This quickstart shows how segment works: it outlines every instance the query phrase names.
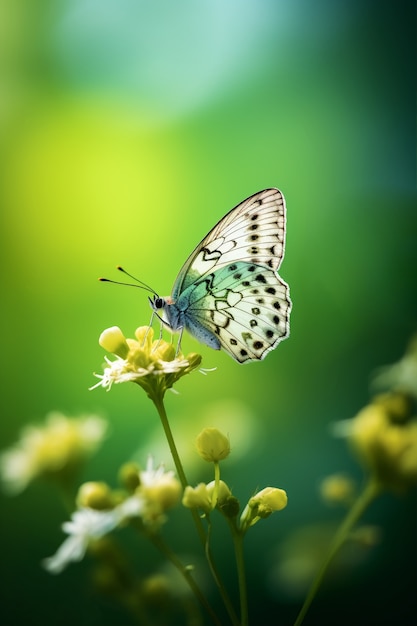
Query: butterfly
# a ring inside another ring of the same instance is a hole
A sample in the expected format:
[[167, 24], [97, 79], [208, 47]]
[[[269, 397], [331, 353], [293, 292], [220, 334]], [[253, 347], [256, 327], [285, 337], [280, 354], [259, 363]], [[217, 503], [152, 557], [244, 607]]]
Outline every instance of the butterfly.
[[149, 298], [152, 309], [165, 325], [174, 332], [186, 330], [201, 343], [217, 350], [222, 349], [240, 363], [261, 360], [283, 340], [289, 335], [289, 317], [292, 305], [289, 295], [289, 287], [277, 274], [284, 254], [285, 244], [286, 211], [284, 196], [277, 188], [269, 188], [254, 194], [239, 204], [224, 216], [204, 238], [186, 260], [175, 281], [171, 296]]
[[254, 194], [236, 206], [221, 219], [192, 252], [181, 269], [175, 281], [171, 296], [161, 297], [147, 285], [119, 267], [117, 268], [141, 285], [136, 285], [153, 293], [149, 300], [153, 313], [173, 332], [180, 332], [178, 351], [184, 329], [200, 342], [216, 350], [222, 349], [238, 362], [243, 363], [261, 360], [283, 340], [289, 336], [289, 318], [292, 305], [289, 295], [289, 287], [277, 274], [283, 258], [285, 247], [286, 208], [283, 194], [277, 188], [269, 188]]

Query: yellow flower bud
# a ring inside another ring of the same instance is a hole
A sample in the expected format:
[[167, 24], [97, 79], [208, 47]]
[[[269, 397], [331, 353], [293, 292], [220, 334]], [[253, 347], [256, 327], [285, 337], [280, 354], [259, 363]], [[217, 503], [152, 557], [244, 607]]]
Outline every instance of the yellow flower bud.
[[104, 510], [113, 508], [114, 504], [112, 500], [112, 496], [110, 488], [105, 482], [86, 482], [79, 487], [76, 499], [77, 506], [80, 508], [91, 508], [97, 510]]
[[130, 462], [131, 463], [126, 463], [120, 468], [119, 473], [119, 480], [125, 489], [130, 492], [134, 492], [140, 483], [140, 478], [139, 474], [140, 468], [136, 463]]
[[198, 453], [203, 459], [209, 462], [217, 462], [226, 458], [230, 453], [230, 444], [229, 439], [216, 428], [205, 428], [198, 436], [196, 440], [196, 445]]
[[270, 487], [266, 487], [249, 500], [249, 506], [257, 509], [257, 514], [263, 518], [269, 516], [272, 512], [284, 509], [287, 505], [288, 498], [286, 492], [282, 489]]
[[124, 359], [127, 355], [129, 351], [129, 347], [123, 334], [119, 327], [115, 326], [103, 331], [99, 338], [99, 345], [109, 352], [118, 356]]
[[283, 510], [287, 505], [288, 499], [285, 491], [278, 488], [266, 487], [249, 500], [241, 516], [240, 523], [242, 531], [244, 532], [260, 520], [269, 517], [273, 512]]

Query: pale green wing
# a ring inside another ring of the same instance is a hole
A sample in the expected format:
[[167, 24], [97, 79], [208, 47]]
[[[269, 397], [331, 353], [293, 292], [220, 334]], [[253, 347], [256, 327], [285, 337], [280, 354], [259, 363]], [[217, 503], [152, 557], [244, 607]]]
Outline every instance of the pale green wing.
[[199, 327], [206, 329], [220, 341], [221, 347], [240, 363], [262, 359], [284, 339], [289, 335], [289, 319], [291, 304], [288, 285], [271, 269], [245, 262], [237, 262], [205, 275], [191, 286], [179, 297], [178, 305], [184, 312], [186, 328], [198, 339], [204, 342], [203, 338], [199, 333]]
[[243, 261], [277, 271], [283, 258], [285, 242], [285, 226], [286, 220], [284, 195], [277, 189], [271, 188], [259, 192], [248, 198], [238, 205], [223, 217], [206, 236], [191, 254], [181, 269], [175, 282], [172, 293], [174, 303], [187, 288], [201, 277], [213, 271], [234, 263]]

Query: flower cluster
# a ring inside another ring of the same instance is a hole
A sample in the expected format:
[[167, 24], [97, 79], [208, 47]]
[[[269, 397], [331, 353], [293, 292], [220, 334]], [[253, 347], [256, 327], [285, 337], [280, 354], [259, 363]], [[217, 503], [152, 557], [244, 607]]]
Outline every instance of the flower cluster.
[[[240, 508], [239, 502], [225, 482], [219, 478], [218, 462], [225, 459], [230, 454], [230, 443], [228, 438], [216, 428], [206, 428], [197, 436], [196, 447], [200, 457], [206, 461], [214, 463], [215, 469], [215, 479], [207, 484], [201, 482], [194, 488], [187, 486], [184, 492], [182, 503], [189, 508], [199, 508], [207, 515], [216, 507], [229, 519], [236, 521]], [[287, 504], [287, 495], [284, 490], [272, 487], [266, 487], [250, 498], [242, 513], [235, 529], [242, 535], [261, 519], [268, 517], [274, 512], [284, 509]]]
[[201, 356], [191, 352], [186, 358], [181, 352], [177, 354], [172, 343], [168, 343], [162, 339], [154, 340], [154, 332], [152, 328], [144, 326], [137, 329], [135, 333], [136, 339], [126, 339], [121, 330], [116, 326], [103, 331], [99, 339], [100, 345], [117, 358], [113, 361], [105, 357], [106, 365], [103, 374], [95, 374], [101, 380], [90, 389], [102, 387], [108, 390], [115, 384], [126, 382], [134, 382], [141, 386], [152, 400], [163, 398], [166, 389], [171, 389], [176, 382], [183, 376], [198, 368], [201, 362]]
[[64, 479], [75, 471], [85, 459], [95, 451], [102, 441], [106, 433], [107, 423], [101, 418], [95, 415], [76, 418], [70, 418], [58, 412], [52, 412], [47, 417], [43, 426], [28, 425], [22, 430], [20, 440], [11, 448], [1, 453], [0, 460], [0, 469], [4, 487], [10, 494], [16, 494], [24, 490], [29, 483], [37, 477], [46, 476]]
[[371, 473], [381, 486], [397, 490], [417, 483], [417, 418], [413, 415], [414, 405], [411, 397], [401, 392], [391, 392], [374, 397], [372, 402], [358, 413], [355, 418], [339, 423], [335, 433], [347, 436], [352, 448], [362, 463]]
[[105, 483], [86, 483], [80, 487], [77, 499], [78, 509], [73, 513], [70, 521], [63, 524], [62, 529], [68, 536], [53, 556], [44, 559], [43, 565], [51, 573], [60, 573], [70, 562], [82, 560], [90, 545], [122, 524], [128, 523], [131, 518], [139, 518], [145, 530], [155, 534], [165, 520], [165, 512], [179, 502], [182, 487], [171, 471], [166, 472], [163, 465], [153, 468], [153, 460], [150, 456], [145, 470], [135, 470], [130, 464], [128, 473], [122, 471], [122, 476], [127, 477], [131, 472], [136, 472], [136, 486], [132, 488], [131, 477], [125, 483], [131, 493], [122, 498], [119, 492], [112, 492]]

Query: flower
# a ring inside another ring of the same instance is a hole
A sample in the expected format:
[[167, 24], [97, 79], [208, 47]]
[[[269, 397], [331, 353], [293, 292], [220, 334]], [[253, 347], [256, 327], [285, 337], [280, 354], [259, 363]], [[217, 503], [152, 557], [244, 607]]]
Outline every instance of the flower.
[[96, 510], [104, 510], [113, 508], [114, 504], [111, 489], [105, 482], [94, 482], [90, 481], [82, 484], [78, 490], [76, 501], [78, 508], [90, 508]]
[[173, 471], [166, 471], [163, 464], [159, 465], [156, 469], [153, 466], [153, 458], [149, 456], [146, 469], [139, 472], [139, 485], [135, 492], [135, 496], [139, 496], [143, 502], [143, 510], [140, 514], [145, 525], [150, 525], [157, 527], [165, 521], [165, 512], [176, 505], [179, 502], [181, 494], [181, 484], [175, 476]]
[[230, 453], [230, 443], [228, 438], [216, 428], [206, 428], [197, 436], [196, 443], [197, 451], [204, 460], [210, 462], [217, 462], [226, 458]]
[[173, 344], [160, 339], [153, 341], [154, 332], [152, 328], [144, 326], [139, 328], [135, 332], [136, 339], [126, 339], [118, 327], [109, 328], [102, 333], [99, 339], [100, 345], [115, 356], [116, 360], [112, 361], [105, 356], [106, 367], [103, 374], [94, 374], [100, 381], [89, 389], [100, 387], [110, 390], [113, 384], [117, 384], [125, 382], [135, 382], [143, 388], [151, 399], [161, 399], [167, 389], [171, 389], [175, 382], [198, 367], [201, 362], [201, 356], [192, 352], [186, 357], [181, 353], [176, 353]]
[[199, 483], [196, 487], [186, 486], [183, 496], [182, 503], [184, 507], [195, 509], [193, 508], [198, 508], [202, 509], [205, 513], [209, 513], [212, 509], [212, 498], [207, 489], [207, 485], [204, 483]]
[[103, 419], [95, 415], [91, 415], [78, 418], [70, 418], [58, 412], [54, 412], [47, 415], [44, 426], [29, 425], [22, 430], [20, 440], [12, 447], [0, 454], [0, 470], [5, 489], [12, 494], [16, 494], [24, 490], [31, 481], [40, 476], [53, 476], [63, 479], [77, 469], [84, 460], [95, 451], [105, 436], [107, 424]]
[[59, 574], [70, 562], [82, 560], [91, 541], [102, 537], [115, 528], [119, 520], [114, 510], [108, 511], [99, 511], [88, 508], [81, 508], [73, 513], [69, 522], [65, 522], [62, 526], [63, 531], [69, 535], [64, 541], [53, 556], [46, 558], [42, 561], [43, 566], [52, 574]]
[[[163, 465], [153, 468], [153, 458], [149, 457], [146, 470], [139, 471], [139, 484], [134, 493], [120, 502], [120, 493], [111, 491], [105, 483], [86, 482], [81, 486], [77, 496], [78, 510], [73, 513], [70, 521], [63, 524], [62, 528], [69, 536], [64, 541], [55, 554], [43, 561], [44, 567], [51, 573], [59, 573], [71, 562], [81, 560], [92, 543], [135, 517], [139, 517], [144, 526], [153, 532], [158, 530], [161, 525], [165, 520], [165, 511], [174, 506], [179, 500], [181, 492], [181, 485], [171, 471], [165, 472]], [[119, 503], [114, 507], [115, 501]]]
[[399, 392], [392, 392], [375, 397], [372, 403], [365, 407], [352, 419], [344, 421], [338, 424], [335, 430], [336, 434], [346, 436], [353, 450], [365, 467], [370, 470], [376, 480], [383, 486], [397, 490], [417, 483], [417, 419], [411, 415], [413, 408], [408, 396]]
[[281, 489], [272, 487], [266, 487], [250, 499], [243, 512], [240, 519], [240, 525], [243, 532], [256, 523], [261, 519], [269, 517], [273, 512], [283, 510], [287, 505], [288, 499], [285, 491]]

